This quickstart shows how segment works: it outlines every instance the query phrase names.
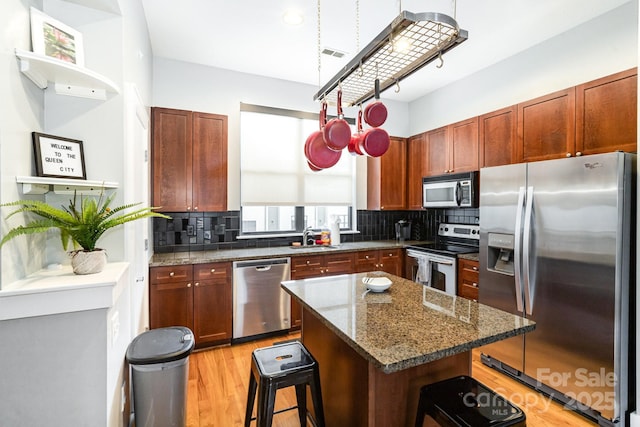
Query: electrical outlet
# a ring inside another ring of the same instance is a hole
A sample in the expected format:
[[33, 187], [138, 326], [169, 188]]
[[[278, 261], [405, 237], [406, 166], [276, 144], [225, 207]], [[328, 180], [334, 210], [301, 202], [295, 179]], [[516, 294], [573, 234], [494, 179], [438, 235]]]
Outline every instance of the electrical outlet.
[[111, 319], [111, 343], [113, 347], [118, 339], [120, 326], [119, 315], [119, 311], [115, 311], [112, 316]]

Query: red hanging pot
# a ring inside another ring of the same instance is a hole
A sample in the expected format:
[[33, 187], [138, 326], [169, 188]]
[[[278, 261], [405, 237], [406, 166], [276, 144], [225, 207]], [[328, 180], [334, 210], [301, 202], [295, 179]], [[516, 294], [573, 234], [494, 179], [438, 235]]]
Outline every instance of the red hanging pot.
[[357, 125], [357, 132], [352, 135], [350, 141], [348, 145], [348, 150], [351, 154], [356, 155], [361, 155], [363, 154], [360, 149], [360, 142], [363, 131], [362, 128], [362, 109], [358, 110]]
[[384, 154], [388, 150], [390, 143], [390, 138], [387, 132], [381, 128], [370, 128], [363, 132], [360, 138], [360, 151], [371, 157], [378, 157]]
[[322, 130], [326, 120], [326, 104], [323, 104], [323, 107], [320, 113], [320, 130], [311, 133], [305, 142], [304, 150], [309, 166], [312, 170], [317, 171], [331, 167], [337, 163], [341, 156], [341, 151], [335, 151], [330, 149], [325, 143]]
[[367, 124], [373, 127], [378, 127], [382, 125], [386, 121], [387, 117], [387, 110], [385, 106], [379, 99], [379, 79], [375, 79], [375, 97], [376, 101], [366, 106], [364, 113], [364, 119]]
[[348, 146], [351, 138], [351, 130], [349, 124], [343, 117], [343, 113], [341, 104], [342, 96], [341, 90], [338, 90], [337, 97], [337, 113], [338, 117], [332, 119], [324, 126], [323, 135], [325, 142], [328, 148], [335, 151], [339, 151]]

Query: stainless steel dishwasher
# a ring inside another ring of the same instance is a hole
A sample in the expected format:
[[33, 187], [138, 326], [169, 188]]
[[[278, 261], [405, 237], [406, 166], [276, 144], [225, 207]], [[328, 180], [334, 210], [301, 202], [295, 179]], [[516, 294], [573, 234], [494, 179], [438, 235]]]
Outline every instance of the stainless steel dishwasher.
[[233, 340], [289, 329], [290, 327], [290, 296], [280, 286], [281, 282], [290, 279], [290, 258], [281, 258], [245, 261], [237, 261], [233, 263]]

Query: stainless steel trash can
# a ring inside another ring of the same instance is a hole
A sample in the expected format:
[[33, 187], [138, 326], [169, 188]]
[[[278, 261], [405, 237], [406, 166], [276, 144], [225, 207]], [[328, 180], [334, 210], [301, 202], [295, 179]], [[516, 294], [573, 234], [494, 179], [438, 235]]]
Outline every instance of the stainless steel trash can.
[[189, 356], [194, 346], [194, 339], [192, 331], [185, 327], [168, 327], [147, 331], [137, 336], [130, 344], [127, 349], [126, 358], [131, 367], [131, 377], [133, 393], [132, 403], [136, 427], [184, 427], [186, 422], [186, 403]]

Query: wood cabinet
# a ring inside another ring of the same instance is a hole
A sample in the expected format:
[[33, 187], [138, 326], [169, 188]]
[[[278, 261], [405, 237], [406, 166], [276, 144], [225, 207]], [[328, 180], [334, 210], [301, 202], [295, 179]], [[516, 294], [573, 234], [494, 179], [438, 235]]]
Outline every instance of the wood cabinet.
[[486, 167], [497, 166], [515, 163], [517, 154], [516, 152], [517, 136], [517, 105], [509, 107], [479, 116], [479, 168]]
[[[342, 252], [331, 254], [322, 254], [291, 257], [291, 279], [296, 280], [323, 276], [353, 273], [355, 270], [355, 252]], [[291, 329], [300, 329], [302, 322], [302, 307], [293, 297], [291, 300]]]
[[403, 269], [402, 260], [403, 262], [402, 249], [386, 249], [384, 250], [373, 250], [356, 252], [356, 272], [383, 271], [397, 276], [402, 277]]
[[518, 105], [518, 127], [517, 162], [528, 162], [575, 156], [575, 88], [570, 88], [525, 102]]
[[163, 108], [152, 108], [152, 205], [161, 207], [158, 211], [171, 212], [200, 211], [226, 211], [227, 204], [227, 116]]
[[186, 326], [194, 332], [197, 347], [227, 342], [231, 340], [232, 299], [231, 288], [231, 263], [208, 263], [207, 264], [185, 265], [150, 268], [150, 328], [158, 328], [172, 326]]
[[401, 210], [406, 208], [406, 178], [407, 140], [404, 138], [392, 137], [388, 151], [381, 157], [367, 157], [367, 209], [372, 210]]
[[576, 87], [576, 135], [575, 148], [576, 152], [584, 155], [609, 152], [620, 150], [628, 152], [637, 152], [637, 67], [629, 70], [618, 73], [580, 85]]
[[426, 158], [427, 166], [425, 176], [441, 175], [448, 173], [455, 173], [479, 170], [478, 155], [478, 117], [469, 119], [452, 124], [426, 133]]
[[427, 143], [426, 134], [422, 133], [414, 136], [408, 139], [407, 144], [407, 209], [415, 210], [423, 208], [422, 179], [427, 173], [427, 164], [426, 157], [427, 149], [426, 145]]
[[463, 259], [458, 259], [458, 289], [457, 293], [459, 296], [477, 301], [478, 300], [479, 268], [479, 263], [478, 261]]

